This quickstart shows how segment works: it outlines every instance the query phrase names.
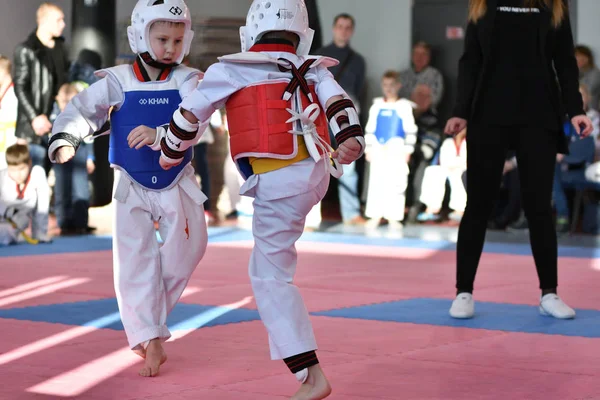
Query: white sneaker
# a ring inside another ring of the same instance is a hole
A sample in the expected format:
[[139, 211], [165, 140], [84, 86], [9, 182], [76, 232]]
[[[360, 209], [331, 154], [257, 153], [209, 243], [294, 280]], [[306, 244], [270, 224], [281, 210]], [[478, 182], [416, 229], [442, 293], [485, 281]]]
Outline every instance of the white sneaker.
[[461, 319], [466, 319], [474, 317], [474, 302], [472, 294], [464, 292], [458, 294], [456, 298], [453, 302], [451, 307], [449, 311], [450, 316], [454, 318]]
[[541, 299], [539, 308], [540, 314], [553, 317], [559, 319], [570, 319], [575, 318], [576, 314], [574, 310], [563, 302], [558, 295], [551, 293], [543, 296]]

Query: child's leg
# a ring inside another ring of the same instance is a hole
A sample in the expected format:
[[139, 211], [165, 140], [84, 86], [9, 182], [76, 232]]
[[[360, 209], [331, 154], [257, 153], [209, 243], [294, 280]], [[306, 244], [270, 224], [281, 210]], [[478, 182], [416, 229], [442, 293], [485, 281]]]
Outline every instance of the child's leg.
[[441, 166], [433, 165], [435, 166], [430, 166], [425, 169], [421, 192], [420, 201], [427, 206], [428, 211], [438, 212], [441, 208], [445, 192], [445, 182], [447, 178], [447, 174], [446, 169]]
[[308, 312], [298, 289], [293, 283], [296, 268], [297, 256], [295, 244], [303, 232], [305, 219], [312, 207], [320, 201], [325, 194], [329, 183], [328, 174], [313, 190], [294, 196], [275, 200], [267, 199], [262, 195], [259, 182], [254, 201], [253, 233], [255, 240], [255, 245], [250, 259], [249, 272], [260, 316], [268, 332], [272, 360], [285, 359], [292, 362], [297, 358], [294, 365], [289, 365], [291, 370], [295, 373], [318, 363], [315, 352], [317, 346]]
[[467, 200], [467, 196], [466, 191], [464, 185], [462, 181], [462, 171], [458, 172], [449, 174], [448, 178], [450, 183], [451, 193], [449, 207], [455, 211], [459, 213], [463, 213], [465, 209]]
[[[388, 153], [385, 158], [387, 170], [385, 175], [387, 180], [385, 192], [381, 194], [383, 202], [384, 217], [390, 222], [390, 227], [395, 227], [394, 222], [399, 223], [404, 220], [406, 197], [405, 195], [408, 184], [409, 167], [403, 158], [403, 154], [395, 154]], [[399, 226], [400, 224], [395, 224]]]
[[165, 323], [167, 312], [161, 273], [159, 248], [153, 223], [153, 216], [146, 191], [135, 185], [115, 171], [115, 202], [113, 250], [115, 289], [122, 321], [125, 329], [130, 348], [141, 349], [152, 339], [159, 338], [166, 341], [171, 335]]
[[379, 225], [380, 220], [383, 215], [384, 198], [382, 193], [385, 189], [387, 176], [388, 177], [392, 171], [387, 171], [381, 161], [381, 146], [376, 144], [370, 151], [370, 166], [367, 196], [365, 211], [365, 216], [371, 219], [369, 226], [373, 227]]
[[166, 301], [166, 311], [168, 315], [177, 303], [195, 269], [205, 253], [207, 242], [207, 227], [202, 204], [206, 199], [195, 179], [193, 168], [189, 167], [182, 177], [178, 185], [168, 190], [156, 193], [157, 204], [160, 204], [160, 212], [159, 231], [164, 243], [159, 250], [162, 270], [162, 278]]

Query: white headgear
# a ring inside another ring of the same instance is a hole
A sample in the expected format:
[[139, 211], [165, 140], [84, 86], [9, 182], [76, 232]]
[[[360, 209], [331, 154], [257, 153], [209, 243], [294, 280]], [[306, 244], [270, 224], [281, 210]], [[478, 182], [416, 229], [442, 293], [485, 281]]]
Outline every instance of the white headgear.
[[131, 24], [127, 29], [129, 43], [132, 51], [137, 54], [148, 52], [155, 61], [156, 57], [152, 50], [149, 39], [149, 31], [152, 24], [157, 21], [161, 21], [180, 22], [185, 24], [185, 32], [183, 42], [183, 51], [175, 63], [180, 64], [185, 56], [189, 54], [191, 44], [194, 34], [192, 27], [191, 16], [188, 8], [183, 0], [165, 0], [160, 4], [153, 5], [158, 0], [139, 0], [136, 5], [132, 13], [131, 20]]
[[264, 34], [271, 31], [285, 31], [292, 32], [298, 35], [300, 40], [297, 50], [297, 54], [301, 56], [308, 56], [314, 35], [314, 30], [310, 29], [307, 9], [304, 0], [254, 0], [247, 15], [246, 26], [240, 28], [241, 45], [243, 51], [248, 51], [261, 37]]

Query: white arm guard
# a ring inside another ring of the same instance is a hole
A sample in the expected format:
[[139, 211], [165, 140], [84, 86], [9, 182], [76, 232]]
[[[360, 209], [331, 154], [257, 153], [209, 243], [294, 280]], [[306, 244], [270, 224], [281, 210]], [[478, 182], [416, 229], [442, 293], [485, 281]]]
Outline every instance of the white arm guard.
[[175, 111], [175, 112], [165, 135], [161, 140], [161, 157], [169, 164], [177, 164], [184, 156], [184, 152], [190, 147], [197, 143], [197, 139], [199, 124], [197, 123], [191, 123], [184, 118], [179, 109]]

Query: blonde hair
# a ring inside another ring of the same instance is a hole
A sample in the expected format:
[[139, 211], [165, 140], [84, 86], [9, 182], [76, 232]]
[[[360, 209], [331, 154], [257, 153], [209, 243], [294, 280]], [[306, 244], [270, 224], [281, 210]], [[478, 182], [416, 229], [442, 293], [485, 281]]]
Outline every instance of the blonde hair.
[[[525, 4], [528, 6], [544, 6], [552, 11], [552, 25], [556, 28], [561, 24], [566, 14], [566, 9], [563, 0], [526, 0]], [[469, 5], [469, 11], [468, 18], [469, 22], [475, 23], [484, 16], [487, 10], [486, 4], [486, 0], [470, 0]]]
[[49, 2], [43, 2], [38, 8], [36, 13], [37, 23], [39, 24], [40, 22], [46, 15], [50, 10], [56, 10], [62, 12], [62, 9], [57, 5], [53, 3]]

